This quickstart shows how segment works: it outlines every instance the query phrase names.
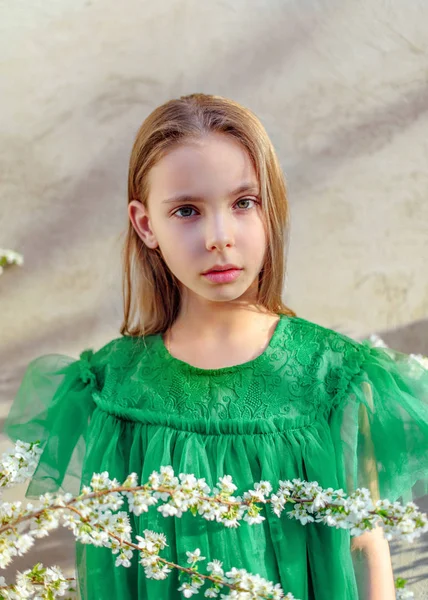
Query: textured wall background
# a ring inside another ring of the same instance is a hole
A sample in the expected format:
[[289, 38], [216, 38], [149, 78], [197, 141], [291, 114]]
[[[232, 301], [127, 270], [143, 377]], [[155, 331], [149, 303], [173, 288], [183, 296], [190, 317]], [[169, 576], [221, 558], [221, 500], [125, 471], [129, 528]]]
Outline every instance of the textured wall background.
[[[25, 265], [7, 270], [1, 277], [0, 347], [2, 412], [5, 417], [28, 360], [51, 351], [76, 356], [84, 347], [98, 348], [117, 334], [121, 318], [120, 257], [121, 237], [126, 225], [126, 181], [129, 155], [133, 139], [143, 119], [154, 107], [172, 97], [197, 91], [228, 96], [250, 107], [263, 121], [276, 147], [288, 179], [292, 224], [285, 300], [300, 316], [360, 338], [376, 331], [390, 344], [403, 350], [428, 353], [428, 164], [428, 6], [427, 2], [255, 0], [200, 2], [193, 0], [138, 1], [94, 0], [32, 0], [0, 1], [1, 111], [0, 245], [23, 253]], [[423, 577], [428, 552], [426, 536], [411, 547], [392, 544], [397, 575], [408, 577], [418, 598], [428, 598], [428, 580]], [[59, 534], [39, 541], [39, 561], [69, 565], [71, 545], [61, 551]], [[35, 563], [28, 558], [13, 563], [14, 568]]]

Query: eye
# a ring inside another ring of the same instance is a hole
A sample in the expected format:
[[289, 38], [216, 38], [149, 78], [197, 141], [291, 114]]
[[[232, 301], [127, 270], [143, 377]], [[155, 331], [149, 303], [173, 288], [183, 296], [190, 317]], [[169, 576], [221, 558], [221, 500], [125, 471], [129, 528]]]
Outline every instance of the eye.
[[193, 215], [187, 215], [181, 216], [183, 215], [177, 215], [178, 212], [184, 210], [195, 210], [193, 207], [189, 206], [184, 206], [179, 208], [173, 213], [173, 216], [176, 216], [181, 219], [184, 219]]
[[[190, 211], [195, 210], [194, 207], [190, 206], [182, 206], [172, 213], [173, 216], [175, 216], [180, 219], [186, 219], [192, 216], [194, 216], [190, 214], [184, 215], [178, 215], [179, 211], [183, 211], [190, 210]], [[240, 198], [235, 204], [237, 205], [242, 202], [252, 202], [256, 204], [260, 203], [256, 199], [252, 198]], [[249, 210], [251, 207], [246, 206], [248, 207], [239, 207], [240, 210]]]
[[[243, 199], [239, 199], [236, 204], [240, 203], [241, 202], [252, 202], [256, 204], [259, 202], [255, 199], [251, 198], [241, 198]], [[247, 208], [249, 208], [248, 206]]]

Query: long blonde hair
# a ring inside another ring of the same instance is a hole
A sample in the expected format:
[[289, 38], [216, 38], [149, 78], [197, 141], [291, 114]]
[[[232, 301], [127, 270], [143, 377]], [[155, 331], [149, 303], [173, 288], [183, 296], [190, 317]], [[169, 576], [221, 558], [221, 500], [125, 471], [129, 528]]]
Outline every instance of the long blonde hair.
[[[273, 313], [297, 316], [294, 312], [283, 303], [281, 296], [284, 283], [286, 260], [285, 251], [288, 245], [289, 212], [285, 180], [275, 150], [263, 125], [254, 113], [234, 101], [220, 96], [196, 93], [171, 100], [158, 107], [145, 119], [137, 133], [131, 152], [128, 175], [128, 203], [137, 198], [147, 208], [148, 192], [148, 172], [166, 153], [179, 144], [214, 132], [232, 136], [242, 144], [252, 160], [258, 179], [267, 235], [267, 244], [265, 262], [259, 276], [258, 303]], [[168, 329], [178, 316], [180, 305], [179, 282], [167, 266], [158, 248], [151, 249], [140, 239], [129, 219], [128, 229], [122, 251], [123, 277], [122, 283], [124, 316], [120, 331], [122, 335], [139, 336], [161, 333]]]

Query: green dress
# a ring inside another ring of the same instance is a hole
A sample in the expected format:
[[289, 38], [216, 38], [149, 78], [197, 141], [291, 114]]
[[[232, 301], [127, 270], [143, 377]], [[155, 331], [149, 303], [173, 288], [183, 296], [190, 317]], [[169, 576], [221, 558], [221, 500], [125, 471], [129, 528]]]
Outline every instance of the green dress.
[[[407, 502], [421, 497], [428, 491], [428, 371], [415, 359], [398, 351], [372, 346], [366, 339], [361, 342], [302, 318], [282, 315], [267, 348], [260, 356], [243, 364], [217, 369], [200, 369], [174, 357], [167, 350], [160, 334], [143, 337], [120, 336], [95, 352], [87, 348], [77, 359], [61, 354], [42, 355], [29, 363], [3, 430], [13, 440], [41, 440], [44, 451], [25, 495], [33, 499], [46, 492], [70, 492], [77, 495], [83, 484], [89, 484], [92, 473], [106, 471], [121, 482], [134, 471], [142, 484], [162, 465], [171, 465], [175, 472], [204, 477], [212, 490], [221, 475], [232, 475], [239, 496], [260, 480], [269, 480], [276, 492], [279, 480], [298, 478], [351, 493], [358, 487], [368, 487], [374, 496]], [[235, 566], [268, 579], [301, 600], [358, 600], [359, 594], [349, 532], [318, 523], [302, 524], [283, 513], [279, 518], [267, 507], [261, 512], [267, 520], [253, 526], [242, 520], [236, 529], [185, 512], [181, 518], [164, 517], [153, 507], [140, 516], [130, 515], [134, 538], [146, 529], [165, 533], [168, 545], [160, 556], [184, 566], [188, 566], [186, 551], [199, 548], [206, 560], [197, 564], [204, 574], [209, 560], [219, 559], [225, 572]], [[129, 568], [115, 565], [116, 555], [106, 548], [76, 543], [76, 570], [82, 600], [183, 599], [176, 569], [164, 580], [147, 579], [135, 551]], [[203, 598], [208, 582], [195, 597]]]

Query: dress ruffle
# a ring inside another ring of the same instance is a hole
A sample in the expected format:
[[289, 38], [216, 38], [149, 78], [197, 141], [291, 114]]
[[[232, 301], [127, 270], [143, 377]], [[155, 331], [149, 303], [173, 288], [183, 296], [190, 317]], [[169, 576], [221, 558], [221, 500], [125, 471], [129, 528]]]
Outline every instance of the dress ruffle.
[[405, 502], [414, 501], [428, 493], [428, 370], [415, 358], [391, 348], [373, 347], [367, 339], [360, 344], [361, 363], [349, 365], [349, 379], [345, 388], [339, 392], [334, 400], [330, 417], [331, 432], [338, 462], [340, 486], [348, 493], [352, 493], [357, 487], [370, 489], [373, 499], [385, 498]]
[[46, 492], [79, 494], [86, 441], [86, 434], [90, 417], [95, 406], [91, 395], [96, 388], [96, 375], [91, 366], [93, 351], [89, 349], [82, 352], [78, 359], [62, 354], [43, 355], [30, 362], [27, 367], [5, 423], [3, 433], [13, 441], [39, 442], [43, 451], [40, 456], [38, 465], [31, 479], [25, 494], [27, 498], [37, 499]]

